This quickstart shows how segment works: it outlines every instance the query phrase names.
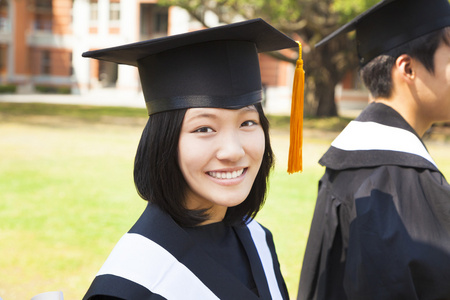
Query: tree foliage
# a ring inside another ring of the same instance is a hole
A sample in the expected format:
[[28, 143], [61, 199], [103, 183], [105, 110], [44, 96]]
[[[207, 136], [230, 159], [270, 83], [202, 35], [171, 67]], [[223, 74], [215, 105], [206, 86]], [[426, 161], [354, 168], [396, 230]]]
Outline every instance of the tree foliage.
[[[340, 82], [347, 71], [356, 69], [358, 65], [353, 38], [347, 35], [343, 35], [318, 48], [313, 47], [317, 42], [359, 14], [375, 4], [379, 0], [244, 0], [160, 0], [159, 3], [165, 5], [174, 5], [184, 8], [196, 19], [207, 27], [204, 17], [206, 11], [210, 11], [216, 14], [220, 22], [231, 23], [239, 19], [262, 18], [276, 28], [295, 39], [302, 41], [304, 66], [306, 74], [305, 110], [308, 114], [318, 116], [333, 116], [337, 114], [334, 91], [336, 84]], [[275, 54], [278, 58], [295, 63], [295, 59], [285, 57], [279, 54]]]

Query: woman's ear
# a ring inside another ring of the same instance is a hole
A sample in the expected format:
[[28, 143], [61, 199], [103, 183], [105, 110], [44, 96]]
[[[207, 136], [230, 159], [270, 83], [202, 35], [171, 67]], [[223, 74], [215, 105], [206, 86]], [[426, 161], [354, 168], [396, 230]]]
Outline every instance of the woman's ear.
[[403, 79], [408, 82], [409, 82], [415, 78], [414, 61], [410, 56], [406, 54], [401, 54], [396, 60], [395, 64], [395, 68], [402, 79]]

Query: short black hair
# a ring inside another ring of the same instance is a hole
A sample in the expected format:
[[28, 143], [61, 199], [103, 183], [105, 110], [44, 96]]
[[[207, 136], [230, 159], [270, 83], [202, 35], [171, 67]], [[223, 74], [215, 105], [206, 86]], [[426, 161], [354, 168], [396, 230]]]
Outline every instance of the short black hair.
[[360, 75], [366, 87], [374, 98], [382, 97], [383, 98], [390, 98], [392, 91], [392, 78], [391, 73], [397, 59], [400, 55], [405, 54], [409, 55], [413, 58], [417, 59], [429, 72], [434, 73], [434, 54], [442, 41], [448, 45], [450, 44], [450, 27], [445, 27], [422, 36], [391, 50], [384, 54], [378, 56], [373, 59], [363, 67], [360, 69]]
[[[187, 109], [182, 109], [158, 113], [151, 115], [143, 131], [137, 150], [134, 166], [134, 180], [138, 194], [144, 199], [156, 205], [171, 216], [179, 225], [188, 227], [197, 225], [207, 220], [208, 215], [206, 210], [188, 210], [184, 204], [186, 191], [188, 186], [179, 167], [178, 160], [178, 146], [180, 133], [184, 117]], [[245, 201], [234, 207], [229, 207], [223, 222], [231, 225], [244, 223], [255, 216], [263, 205], [265, 200], [269, 174], [274, 165], [274, 155], [271, 147], [269, 133], [269, 122], [264, 113], [261, 104], [258, 103], [254, 105], [258, 111], [265, 138], [265, 150], [261, 165], [250, 192]]]

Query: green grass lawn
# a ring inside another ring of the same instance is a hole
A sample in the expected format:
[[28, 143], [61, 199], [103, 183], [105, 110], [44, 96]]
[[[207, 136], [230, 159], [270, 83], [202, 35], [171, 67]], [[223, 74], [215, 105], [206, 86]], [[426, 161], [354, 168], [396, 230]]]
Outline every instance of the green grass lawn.
[[[0, 297], [5, 300], [26, 299], [45, 291], [62, 290], [66, 300], [80, 299], [116, 242], [136, 221], [146, 204], [136, 193], [132, 177], [134, 155], [146, 118], [143, 109], [103, 108], [63, 105], [17, 104], [0, 103]], [[323, 172], [317, 161], [338, 131], [306, 130], [304, 150], [304, 173], [288, 175], [286, 171], [288, 135], [284, 124], [275, 119], [276, 126], [272, 133], [272, 142], [277, 158], [277, 166], [271, 178], [269, 195], [266, 204], [257, 219], [271, 230], [274, 236], [281, 265], [292, 299], [296, 296], [301, 263], [316, 197], [317, 183]], [[450, 160], [448, 156], [448, 144], [436, 142], [429, 145], [430, 151], [446, 175], [450, 175]], [[332, 119], [327, 126], [340, 129], [342, 120]]]

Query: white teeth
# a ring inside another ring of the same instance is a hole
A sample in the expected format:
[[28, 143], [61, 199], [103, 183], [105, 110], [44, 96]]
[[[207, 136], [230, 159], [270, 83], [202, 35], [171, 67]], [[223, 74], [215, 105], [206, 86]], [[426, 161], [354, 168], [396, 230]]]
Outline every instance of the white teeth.
[[208, 174], [212, 177], [220, 179], [233, 179], [238, 177], [242, 175], [244, 170], [245, 169], [241, 169], [241, 170], [230, 172], [218, 172], [212, 171], [214, 172], [208, 172]]

